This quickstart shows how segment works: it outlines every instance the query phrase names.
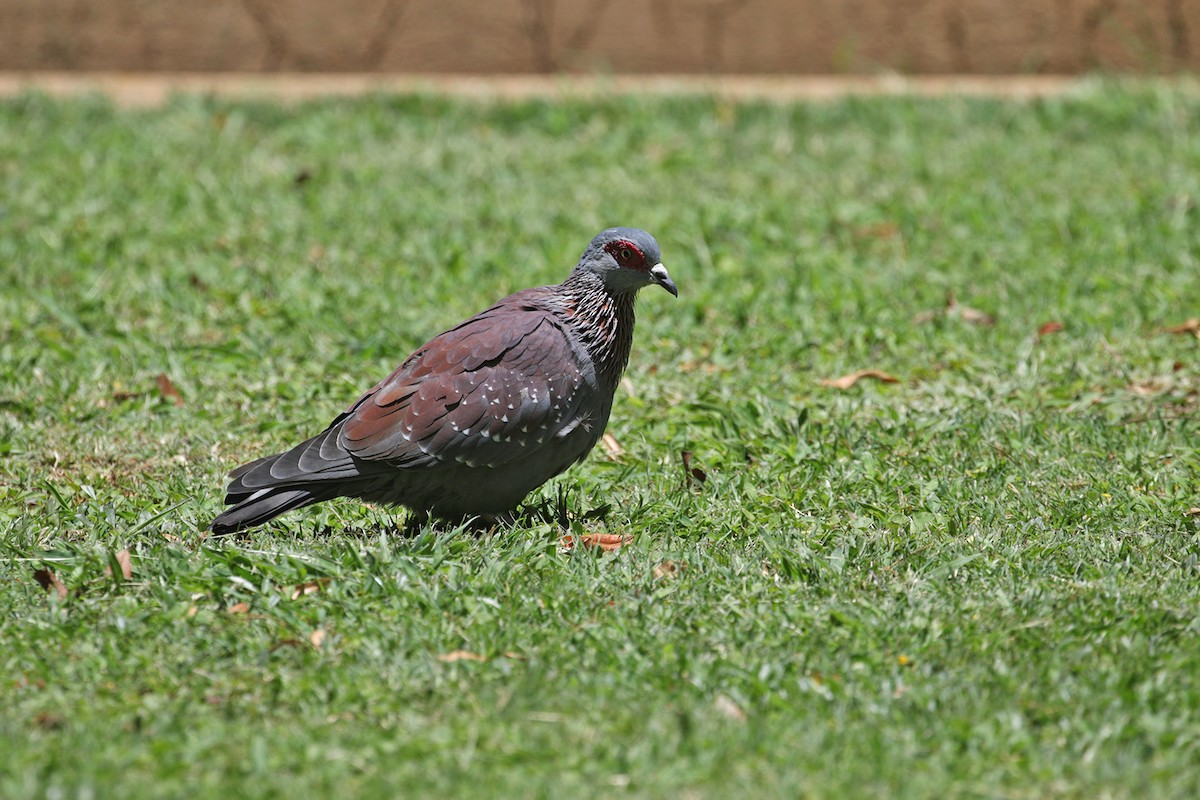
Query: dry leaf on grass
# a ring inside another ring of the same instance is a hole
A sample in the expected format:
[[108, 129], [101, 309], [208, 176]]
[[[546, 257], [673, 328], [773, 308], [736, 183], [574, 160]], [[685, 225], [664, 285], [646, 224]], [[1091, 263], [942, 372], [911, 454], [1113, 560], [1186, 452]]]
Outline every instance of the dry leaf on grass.
[[[634, 537], [630, 535], [610, 534], [586, 534], [577, 538], [580, 546], [595, 548], [608, 552], [617, 550], [632, 541]], [[560, 547], [564, 550], [571, 550], [576, 546], [576, 537], [569, 534], [562, 537], [559, 541]]]
[[689, 373], [699, 371], [704, 374], [711, 375], [725, 371], [725, 368], [720, 365], [703, 360], [697, 360], [693, 359], [680, 362], [676, 368], [678, 372], [685, 373]]
[[296, 600], [304, 596], [318, 592], [332, 580], [327, 577], [307, 582], [294, 587], [290, 595], [290, 600]]
[[958, 317], [967, 323], [984, 326], [994, 326], [997, 320], [989, 314], [980, 310], [971, 307], [958, 305], [947, 311], [949, 315]]
[[686, 564], [679, 563], [668, 560], [665, 560], [655, 567], [653, 571], [653, 577], [657, 580], [676, 576], [680, 572], [686, 567]]
[[606, 453], [607, 457], [611, 460], [618, 460], [624, 453], [623, 449], [618, 440], [610, 433], [605, 432], [601, 439], [601, 443]]
[[872, 379], [887, 383], [898, 383], [899, 379], [881, 370], [869, 369], [862, 370], [833, 379], [823, 379], [819, 381], [820, 385], [843, 390], [851, 388], [862, 379]]
[[1165, 328], [1163, 332], [1177, 335], [1190, 333], [1200, 338], [1200, 318], [1190, 318], [1182, 324]]
[[958, 303], [952, 290], [946, 292], [946, 307], [945, 312], [948, 317], [956, 316], [966, 322], [977, 325], [992, 326], [996, 324], [995, 318], [983, 311]]
[[939, 317], [952, 318], [957, 318], [967, 323], [984, 326], [992, 326], [996, 324], [996, 319], [991, 315], [983, 311], [962, 304], [957, 301], [953, 290], [947, 290], [945, 306], [940, 310], [922, 312], [913, 318], [915, 324], [924, 324], [930, 322]]
[[50, 712], [43, 711], [35, 715], [34, 722], [38, 727], [44, 730], [58, 730], [64, 727], [66, 723], [66, 718], [61, 715]]
[[1041, 337], [1060, 332], [1065, 328], [1064, 324], [1057, 321], [1048, 321], [1040, 325], [1037, 331], [1037, 335]]
[[900, 237], [901, 231], [898, 225], [893, 222], [881, 222], [877, 223], [857, 226], [852, 229], [852, 234], [855, 238], [860, 240], [869, 239], [881, 239], [886, 240]]
[[1132, 394], [1145, 397], [1151, 397], [1161, 394], [1167, 390], [1168, 386], [1162, 381], [1149, 380], [1149, 381], [1131, 383], [1127, 388]]
[[717, 696], [714, 702], [715, 709], [723, 716], [732, 721], [740, 723], [746, 722], [747, 716], [744, 710], [738, 706], [736, 702], [724, 694]]
[[[132, 571], [131, 558], [128, 549], [123, 549], [115, 554], [115, 559], [119, 567], [123, 579], [128, 581], [132, 579]], [[105, 567], [105, 575], [110, 577], [114, 574], [111, 565]]]
[[687, 450], [681, 451], [681, 457], [686, 477], [689, 483], [702, 484], [707, 481], [707, 473], [701, 468], [692, 466], [693, 458], [693, 453]]
[[451, 663], [459, 661], [465, 661], [486, 662], [488, 659], [484, 656], [468, 651], [461, 650], [457, 650], [446, 653], [437, 655], [437, 659], [442, 662]]
[[293, 638], [288, 639], [277, 642], [268, 649], [272, 653], [284, 647], [298, 647], [303, 648], [309, 646], [319, 650], [326, 637], [326, 632], [322, 629], [317, 628], [313, 631], [306, 641], [301, 639]]
[[249, 604], [245, 602], [239, 602], [226, 609], [226, 613], [231, 614], [244, 614], [249, 612], [250, 608]]
[[42, 568], [34, 571], [34, 578], [44, 590], [48, 591], [52, 590], [56, 592], [59, 600], [64, 600], [68, 595], [68, 590], [58, 577], [52, 570], [46, 568]]
[[1193, 507], [1188, 509], [1185, 513], [1186, 516], [1200, 516], [1200, 507]]
[[184, 401], [179, 391], [165, 373], [160, 373], [156, 378], [156, 382], [160, 393], [164, 399], [170, 400], [178, 407], [183, 407]]

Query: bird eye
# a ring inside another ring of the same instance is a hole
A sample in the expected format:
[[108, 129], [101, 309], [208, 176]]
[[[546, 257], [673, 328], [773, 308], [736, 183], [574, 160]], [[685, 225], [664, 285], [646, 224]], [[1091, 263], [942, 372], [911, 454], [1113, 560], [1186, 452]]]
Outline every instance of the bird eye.
[[622, 247], [619, 253], [620, 259], [623, 262], [627, 262], [632, 260], [633, 256], [631, 249], [627, 247]]

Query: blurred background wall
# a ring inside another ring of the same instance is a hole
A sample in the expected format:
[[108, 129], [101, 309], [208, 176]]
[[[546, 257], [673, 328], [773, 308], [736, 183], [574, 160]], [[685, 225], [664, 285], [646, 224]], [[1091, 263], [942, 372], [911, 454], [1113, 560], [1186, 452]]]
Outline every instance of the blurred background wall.
[[939, 73], [1074, 73], [1096, 69], [1161, 72], [1200, 68], [1200, 0], [0, 0], [0, 70], [444, 72], [475, 73], [613, 72], [624, 73]]

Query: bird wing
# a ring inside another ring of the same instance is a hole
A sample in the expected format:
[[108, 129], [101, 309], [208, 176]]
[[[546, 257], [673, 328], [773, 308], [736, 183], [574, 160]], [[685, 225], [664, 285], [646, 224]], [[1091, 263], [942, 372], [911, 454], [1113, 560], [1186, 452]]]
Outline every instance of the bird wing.
[[499, 466], [551, 440], [558, 433], [571, 430], [580, 423], [579, 411], [588, 378], [559, 323], [544, 309], [524, 303], [513, 306], [496, 306], [430, 341], [344, 414], [338, 435], [338, 444], [358, 459], [382, 462], [399, 467], [420, 467], [455, 461], [475, 466]]

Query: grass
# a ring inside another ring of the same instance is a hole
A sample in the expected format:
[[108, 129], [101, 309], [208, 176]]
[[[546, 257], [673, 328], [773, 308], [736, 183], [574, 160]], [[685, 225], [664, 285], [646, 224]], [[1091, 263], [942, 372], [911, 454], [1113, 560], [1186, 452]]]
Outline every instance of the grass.
[[[1162, 333], [1200, 313], [1200, 98], [1190, 89], [1098, 83], [1073, 97], [1036, 101], [861, 99], [821, 105], [729, 105], [696, 98], [474, 104], [420, 96], [327, 101], [286, 108], [184, 97], [147, 112], [28, 95], [0, 107], [0, 797], [632, 796], [637, 797], [1195, 797], [1200, 790], [1200, 524], [1197, 336]], [[599, 452], [530, 499], [568, 514], [572, 530], [634, 534], [616, 554], [559, 550], [560, 525], [531, 516], [487, 536], [434, 526], [404, 536], [402, 514], [345, 500], [297, 513], [239, 539], [202, 540], [229, 468], [312, 434], [425, 339], [516, 288], [561, 280], [593, 233], [610, 224], [639, 225], [657, 234], [681, 297], [644, 292], [631, 367], [609, 427], [625, 451], [617, 461]], [[865, 368], [899, 377], [838, 390], [820, 382]], [[49, 569], [67, 592], [43, 591], [33, 573]], [[131, 553], [128, 581], [116, 554]]]

